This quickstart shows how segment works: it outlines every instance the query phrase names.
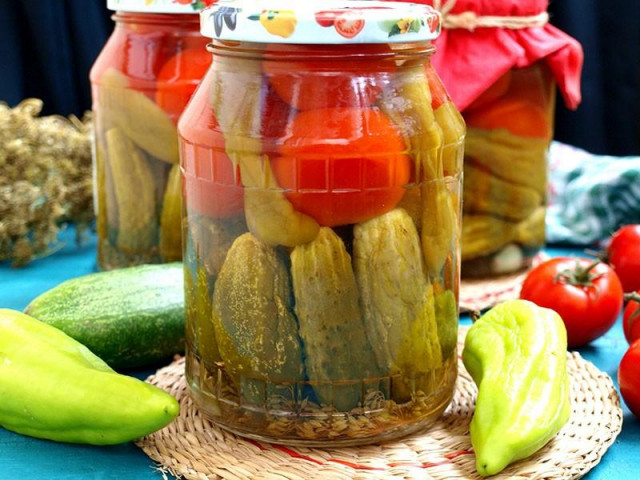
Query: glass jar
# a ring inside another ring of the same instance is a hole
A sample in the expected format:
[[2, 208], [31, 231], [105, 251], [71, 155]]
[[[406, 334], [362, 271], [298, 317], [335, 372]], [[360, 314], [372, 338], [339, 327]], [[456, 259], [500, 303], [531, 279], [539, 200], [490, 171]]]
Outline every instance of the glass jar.
[[434, 43], [443, 54], [434, 56], [434, 66], [467, 124], [468, 130], [465, 147], [463, 215], [461, 240], [462, 276], [489, 278], [529, 268], [536, 255], [545, 244], [545, 218], [547, 198], [547, 151], [552, 138], [556, 88], [561, 93], [568, 108], [575, 109], [581, 101], [580, 82], [583, 54], [580, 43], [548, 23], [548, 0], [517, 1], [509, 0], [470, 0], [447, 2], [431, 0], [418, 0], [441, 8], [444, 16], [442, 33]]
[[462, 273], [464, 277], [496, 275], [530, 267], [535, 256], [545, 246], [545, 221], [547, 190], [547, 154], [553, 135], [553, 124], [556, 86], [549, 68], [544, 62], [537, 62], [530, 66], [509, 70], [462, 112], [468, 128], [465, 149], [462, 244]]
[[460, 213], [464, 123], [431, 66], [432, 40], [439, 31], [439, 15], [429, 7], [404, 3], [365, 1], [324, 1], [312, 6], [273, 2], [222, 1], [202, 13], [204, 34], [212, 37], [212, 65], [181, 118], [179, 127], [186, 227], [184, 250], [187, 335], [186, 376], [194, 402], [219, 426], [248, 437], [285, 444], [310, 445], [356, 445], [390, 439], [421, 429], [438, 417], [451, 400], [456, 381]]
[[140, 0], [111, 0], [108, 8], [119, 9], [113, 17], [116, 23], [114, 31], [91, 69], [94, 122], [94, 182], [97, 223], [99, 267], [106, 270], [138, 264], [181, 260], [181, 187], [177, 130], [176, 125], [179, 117], [210, 63], [212, 57], [206, 50], [207, 39], [199, 34], [199, 15], [191, 5], [171, 5], [158, 7], [152, 1], [142, 6]]

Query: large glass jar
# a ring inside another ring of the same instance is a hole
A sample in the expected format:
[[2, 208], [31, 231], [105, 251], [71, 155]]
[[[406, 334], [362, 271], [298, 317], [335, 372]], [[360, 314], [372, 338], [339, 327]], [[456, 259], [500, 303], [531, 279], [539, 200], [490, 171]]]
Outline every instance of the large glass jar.
[[552, 138], [556, 86], [549, 68], [544, 62], [537, 62], [530, 66], [509, 70], [471, 104], [463, 113], [468, 128], [465, 148], [462, 247], [462, 271], [464, 276], [488, 276], [515, 271], [530, 266], [535, 256], [545, 245], [545, 221], [547, 190], [547, 153]]
[[439, 15], [427, 6], [399, 3], [336, 1], [280, 9], [268, 2], [255, 11], [255, 2], [222, 1], [203, 13], [203, 33], [212, 37], [212, 65], [181, 118], [179, 125], [186, 225], [184, 249], [187, 326], [186, 377], [196, 404], [220, 426], [244, 436], [287, 444], [352, 445], [389, 439], [423, 428], [439, 416], [451, 400], [457, 372], [457, 295], [459, 280], [459, 239], [464, 123], [431, 66], [432, 40], [439, 30]]
[[142, 4], [141, 0], [110, 0], [109, 7], [118, 10], [113, 17], [116, 23], [114, 31], [97, 59], [91, 71], [94, 120], [94, 169], [98, 243], [98, 264], [103, 270], [138, 264], [181, 260], [181, 187], [177, 130], [176, 125], [181, 113], [211, 62], [211, 56], [206, 50], [207, 39], [199, 35], [199, 13], [190, 5], [157, 5], [153, 1]]

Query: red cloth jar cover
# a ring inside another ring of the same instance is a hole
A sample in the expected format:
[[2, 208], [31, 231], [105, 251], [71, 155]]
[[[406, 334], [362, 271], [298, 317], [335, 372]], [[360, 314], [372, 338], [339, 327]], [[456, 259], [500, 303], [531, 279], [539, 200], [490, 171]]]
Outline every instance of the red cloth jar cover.
[[[581, 101], [580, 76], [583, 60], [582, 47], [576, 40], [546, 22], [547, 0], [419, 0], [415, 3], [427, 3], [443, 11], [444, 25], [442, 33], [435, 43], [438, 50], [432, 61], [456, 106], [462, 111], [497, 80], [510, 69], [526, 67], [544, 58], [552, 72], [568, 108], [575, 109]], [[520, 28], [509, 28], [502, 26], [487, 26], [493, 24], [503, 24], [511, 21], [525, 25], [542, 25]], [[458, 24], [447, 28], [447, 23]]]

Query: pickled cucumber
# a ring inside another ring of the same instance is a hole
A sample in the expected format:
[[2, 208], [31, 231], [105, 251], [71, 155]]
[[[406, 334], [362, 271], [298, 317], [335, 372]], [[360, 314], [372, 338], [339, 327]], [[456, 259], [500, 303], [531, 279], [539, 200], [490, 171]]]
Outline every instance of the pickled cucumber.
[[203, 267], [199, 266], [194, 273], [185, 272], [185, 312], [187, 328], [187, 340], [191, 346], [197, 346], [198, 355], [209, 367], [222, 360], [216, 340], [212, 312], [212, 298], [209, 279]]
[[214, 62], [211, 99], [216, 118], [224, 134], [226, 153], [235, 165], [239, 165], [245, 193], [244, 205], [247, 224], [251, 232], [258, 238], [269, 245], [275, 246], [280, 245], [292, 247], [314, 240], [320, 227], [313, 218], [295, 210], [278, 186], [267, 157], [262, 155], [261, 130], [262, 115], [261, 108], [262, 75], [260, 62], [254, 61], [244, 58], [226, 58]]
[[433, 290], [427, 279], [422, 258], [419, 235], [410, 216], [402, 209], [395, 210], [357, 225], [354, 230], [354, 259], [356, 279], [360, 290], [365, 327], [378, 363], [390, 375], [395, 377], [392, 390], [392, 398], [398, 402], [408, 401], [419, 390], [429, 394], [434, 372], [442, 366], [442, 358], [435, 313]]
[[455, 252], [455, 248], [459, 225], [456, 205], [443, 180], [437, 180], [429, 182], [425, 182], [422, 186], [423, 212], [422, 220], [421, 237], [422, 249], [428, 272], [431, 278], [438, 278], [441, 273], [447, 259], [451, 252]]
[[443, 133], [443, 145], [442, 156], [443, 170], [446, 175], [454, 175], [462, 170], [463, 158], [463, 144], [466, 132], [466, 126], [463, 118], [455, 106], [452, 101], [447, 101], [434, 111], [435, 118]]
[[527, 247], [540, 247], [544, 245], [545, 239], [545, 206], [540, 206], [530, 216], [519, 222], [512, 222], [488, 215], [477, 215], [465, 214], [462, 231], [462, 260], [465, 260], [487, 255], [496, 252], [509, 243], [516, 242]]
[[545, 232], [546, 208], [543, 206], [539, 206], [532, 214], [517, 225], [515, 240], [520, 244], [526, 247], [542, 247], [545, 243]]
[[465, 164], [474, 164], [486, 170], [497, 177], [509, 182], [534, 189], [542, 198], [546, 198], [547, 182], [546, 173], [547, 169], [544, 161], [549, 144], [549, 140], [516, 136], [503, 129], [483, 130], [469, 128], [465, 143]]
[[162, 211], [160, 219], [160, 252], [165, 262], [179, 261], [182, 257], [182, 222], [181, 218], [182, 202], [181, 173], [178, 164], [172, 166], [167, 183], [162, 204]]
[[94, 174], [95, 204], [97, 208], [96, 230], [100, 240], [107, 239], [109, 228], [109, 223], [117, 225], [117, 204], [113, 189], [113, 185], [108, 182], [108, 168], [107, 164], [106, 153], [101, 143], [96, 143], [94, 154]]
[[197, 256], [198, 262], [202, 264], [208, 275], [215, 279], [219, 274], [226, 257], [229, 249], [236, 238], [247, 231], [247, 228], [243, 217], [234, 217], [227, 219], [216, 219], [205, 216], [198, 216], [198, 218], [190, 219], [189, 224], [190, 234], [193, 247]]
[[536, 189], [522, 185], [515, 184], [504, 180], [468, 162], [465, 166], [464, 179], [464, 196], [463, 203], [465, 212], [484, 214], [488, 214], [514, 221], [520, 221], [531, 215], [536, 208], [543, 204], [543, 199]]
[[[443, 149], [445, 135], [437, 120], [431, 105], [432, 98], [423, 63], [412, 65], [406, 65], [393, 76], [392, 91], [383, 96], [380, 107], [399, 127], [406, 137], [410, 147], [410, 153], [415, 162], [416, 178], [421, 184], [422, 213], [420, 231], [423, 253], [430, 276], [435, 277], [439, 276], [450, 252], [454, 249], [458, 223], [457, 210], [450, 197], [443, 180], [445, 175]], [[460, 128], [454, 121], [451, 112], [443, 111], [440, 115], [446, 130], [447, 140], [452, 139]], [[458, 162], [458, 149], [447, 150], [448, 168], [455, 168]], [[404, 98], [403, 102], [392, 101], [397, 97]], [[463, 138], [454, 143], [458, 146]]]
[[112, 126], [117, 127], [123, 132], [139, 147], [154, 157], [167, 162], [177, 164], [179, 161], [178, 136], [176, 128], [168, 115], [145, 94], [128, 88], [128, 80], [122, 73], [111, 67], [103, 73], [99, 81], [99, 109], [101, 113], [101, 120], [108, 129]]
[[303, 380], [303, 364], [298, 327], [292, 308], [293, 303], [291, 281], [285, 258], [273, 248], [260, 241], [250, 233], [246, 233], [235, 240], [228, 253], [214, 287], [212, 310], [213, 325], [220, 355], [244, 402], [264, 406], [273, 395], [292, 398], [296, 390], [296, 382]]
[[128, 253], [147, 253], [149, 249], [157, 245], [158, 237], [158, 222], [156, 212], [156, 195], [153, 176], [150, 168], [144, 155], [126, 135], [119, 128], [113, 128], [106, 132], [107, 153], [109, 158], [109, 166], [113, 188], [114, 188], [118, 212], [118, 225], [116, 247]]
[[341, 411], [350, 411], [364, 401], [363, 393], [370, 389], [379, 390], [378, 377], [386, 374], [385, 369], [378, 366], [373, 349], [369, 341], [360, 306], [358, 290], [350, 258], [341, 239], [330, 228], [322, 227], [313, 242], [295, 247], [291, 254], [291, 270], [295, 301], [295, 309], [300, 327], [300, 334], [304, 344], [306, 371], [317, 398], [323, 406], [332, 406]]
[[437, 322], [438, 334], [443, 360], [448, 359], [457, 348], [458, 315], [457, 301], [453, 290], [445, 290], [435, 293], [435, 311]]

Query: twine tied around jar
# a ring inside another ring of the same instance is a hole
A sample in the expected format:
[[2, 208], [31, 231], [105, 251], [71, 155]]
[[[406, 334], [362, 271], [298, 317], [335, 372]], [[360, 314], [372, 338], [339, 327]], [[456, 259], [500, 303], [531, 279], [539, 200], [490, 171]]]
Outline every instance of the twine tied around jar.
[[484, 15], [480, 16], [471, 11], [467, 11], [457, 14], [451, 14], [450, 12], [456, 4], [456, 0], [433, 0], [433, 7], [442, 14], [443, 22], [442, 24], [445, 29], [465, 29], [471, 31], [477, 28], [488, 27], [495, 27], [511, 29], [518, 29], [538, 27], [543, 26], [548, 23], [549, 17], [548, 13], [545, 11], [535, 15], [521, 16], [498, 16]]

